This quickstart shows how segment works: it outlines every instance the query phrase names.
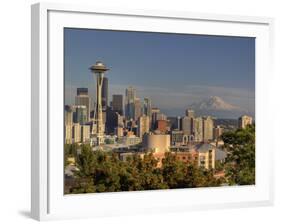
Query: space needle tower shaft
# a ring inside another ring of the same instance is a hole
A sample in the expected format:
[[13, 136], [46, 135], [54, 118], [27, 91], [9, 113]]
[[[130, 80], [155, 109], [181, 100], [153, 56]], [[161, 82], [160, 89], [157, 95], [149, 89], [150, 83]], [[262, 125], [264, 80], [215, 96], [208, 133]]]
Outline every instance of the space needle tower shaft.
[[96, 64], [92, 65], [90, 68], [96, 79], [96, 101], [95, 116], [94, 118], [96, 126], [96, 139], [97, 145], [101, 145], [104, 144], [104, 138], [105, 126], [103, 121], [102, 102], [102, 93], [103, 81], [105, 72], [109, 70], [102, 62], [98, 61], [97, 60]]

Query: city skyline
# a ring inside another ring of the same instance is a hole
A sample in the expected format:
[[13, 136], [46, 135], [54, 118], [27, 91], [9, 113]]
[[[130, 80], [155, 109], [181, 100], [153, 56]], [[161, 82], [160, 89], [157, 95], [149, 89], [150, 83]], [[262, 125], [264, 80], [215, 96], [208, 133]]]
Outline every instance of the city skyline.
[[249, 113], [254, 100], [254, 38], [203, 36], [171, 34], [82, 30], [65, 30], [65, 77], [64, 144], [65, 186], [64, 190], [65, 194], [168, 189], [241, 185], [255, 185], [255, 128], [254, 107]]
[[[227, 102], [238, 106], [254, 114], [254, 91], [255, 87], [254, 56], [254, 39], [250, 38], [209, 36], [174, 34], [145, 33], [141, 32], [125, 32], [72, 29], [65, 29], [65, 104], [74, 104], [73, 100], [76, 93], [76, 89], [82, 87], [89, 88], [89, 93], [94, 101], [94, 87], [93, 78], [88, 68], [95, 60], [102, 59], [111, 70], [107, 73], [110, 102], [112, 94], [121, 94], [125, 97], [125, 89], [132, 85], [136, 90], [138, 98], [150, 98], [153, 106], [157, 106], [169, 116], [179, 115], [178, 111], [184, 111], [188, 105], [212, 95], [223, 97]], [[126, 48], [128, 44], [136, 44], [135, 50]], [[149, 48], [163, 50], [156, 54]], [[169, 54], [164, 56], [160, 55], [166, 50]], [[121, 56], [118, 49], [124, 47]], [[138, 41], [142, 43], [141, 47], [137, 45]], [[212, 53], [216, 53], [215, 62]], [[220, 60], [221, 67], [216, 67]], [[146, 51], [151, 53], [144, 57]], [[199, 61], [205, 65], [199, 66]], [[188, 59], [183, 61], [183, 56]]]

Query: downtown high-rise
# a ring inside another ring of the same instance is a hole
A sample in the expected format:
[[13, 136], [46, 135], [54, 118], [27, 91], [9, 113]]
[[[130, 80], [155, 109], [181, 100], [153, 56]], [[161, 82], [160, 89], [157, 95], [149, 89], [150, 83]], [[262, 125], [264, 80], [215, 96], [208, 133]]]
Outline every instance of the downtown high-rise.
[[125, 115], [128, 120], [136, 118], [135, 117], [135, 105], [136, 93], [136, 89], [131, 86], [127, 88], [125, 92]]
[[123, 115], [123, 95], [119, 94], [116, 94], [112, 95], [112, 100], [111, 104], [112, 110], [117, 112], [121, 115]]
[[75, 105], [80, 106], [85, 106], [86, 108], [86, 116], [87, 114], [86, 120], [89, 121], [90, 119], [91, 102], [90, 99], [88, 92], [88, 88], [77, 88], [77, 94], [75, 98]]

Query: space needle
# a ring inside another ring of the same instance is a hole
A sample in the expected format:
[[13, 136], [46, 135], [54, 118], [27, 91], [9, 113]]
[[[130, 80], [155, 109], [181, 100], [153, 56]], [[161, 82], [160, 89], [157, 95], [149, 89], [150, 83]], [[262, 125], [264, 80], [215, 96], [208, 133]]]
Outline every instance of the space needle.
[[96, 143], [98, 146], [104, 144], [104, 138], [105, 126], [103, 121], [102, 106], [102, 90], [103, 80], [105, 72], [109, 70], [101, 61], [97, 61], [96, 64], [92, 65], [89, 69], [91, 70], [93, 74], [96, 78], [96, 104], [94, 116], [94, 122], [96, 126], [96, 128], [95, 133], [93, 130], [92, 133], [95, 138], [96, 136]]

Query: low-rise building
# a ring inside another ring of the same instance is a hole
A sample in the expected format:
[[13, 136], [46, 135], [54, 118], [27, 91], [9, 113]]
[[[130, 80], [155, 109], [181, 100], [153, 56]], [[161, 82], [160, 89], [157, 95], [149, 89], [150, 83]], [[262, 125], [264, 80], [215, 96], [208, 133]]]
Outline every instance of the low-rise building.
[[196, 144], [195, 148], [198, 152], [198, 166], [205, 167], [203, 168], [210, 169], [214, 169], [215, 167], [215, 155], [216, 147], [211, 144], [207, 143]]
[[118, 143], [121, 144], [128, 146], [136, 145], [140, 143], [141, 143], [141, 138], [138, 137], [134, 135], [129, 135], [125, 136], [118, 138]]

